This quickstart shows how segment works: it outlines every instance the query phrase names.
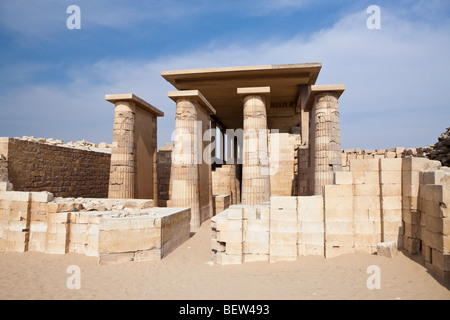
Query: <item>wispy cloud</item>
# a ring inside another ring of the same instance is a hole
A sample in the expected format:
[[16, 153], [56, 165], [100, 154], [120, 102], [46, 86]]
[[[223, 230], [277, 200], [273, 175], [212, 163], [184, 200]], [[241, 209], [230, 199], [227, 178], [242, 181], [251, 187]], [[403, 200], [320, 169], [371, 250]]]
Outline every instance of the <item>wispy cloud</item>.
[[[102, 59], [91, 65], [73, 67], [68, 72], [69, 82], [66, 86], [59, 84], [18, 88], [0, 97], [0, 108], [5, 109], [11, 105], [18, 106], [9, 110], [7, 116], [0, 120], [0, 135], [33, 134], [44, 135], [73, 140], [85, 138], [92, 141], [111, 140], [113, 107], [103, 99], [105, 94], [133, 92], [165, 112], [166, 116], [159, 120], [158, 133], [160, 145], [169, 140], [174, 126], [174, 104], [167, 96], [167, 91], [173, 89], [160, 75], [160, 71], [205, 67], [234, 66], [304, 62], [323, 62], [323, 68], [318, 80], [318, 84], [345, 83], [347, 89], [340, 101], [343, 148], [384, 148], [398, 146], [415, 147], [434, 143], [436, 138], [450, 123], [449, 106], [445, 93], [450, 91], [450, 66], [447, 61], [450, 50], [450, 24], [446, 21], [431, 24], [427, 18], [419, 21], [409, 19], [404, 11], [382, 9], [382, 30], [367, 30], [366, 25], [367, 14], [364, 9], [347, 15], [332, 27], [317, 32], [307, 38], [299, 35], [290, 39], [274, 39], [249, 46], [237, 42], [225, 45], [206, 45], [190, 52], [179, 52], [152, 60]], [[34, 120], [33, 125], [27, 128], [27, 119]], [[419, 10], [416, 6], [413, 14], [418, 15]]]

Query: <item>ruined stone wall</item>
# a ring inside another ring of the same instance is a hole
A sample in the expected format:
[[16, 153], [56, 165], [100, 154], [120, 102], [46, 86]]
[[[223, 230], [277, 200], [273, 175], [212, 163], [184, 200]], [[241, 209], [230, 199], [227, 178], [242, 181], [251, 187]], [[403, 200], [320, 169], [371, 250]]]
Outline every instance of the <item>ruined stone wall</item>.
[[154, 208], [154, 200], [143, 200], [63, 198], [53, 198], [53, 194], [46, 192], [28, 192], [6, 191], [6, 183], [0, 183], [0, 251], [13, 252], [22, 252], [31, 251], [52, 254], [78, 253], [99, 258], [99, 264], [116, 263], [126, 261], [159, 260], [175, 249], [182, 243], [188, 239], [190, 234], [190, 210], [185, 208]]
[[342, 150], [342, 159], [343, 171], [350, 171], [350, 160], [361, 159], [371, 159], [400, 158], [404, 158], [409, 156], [416, 157], [426, 157], [430, 150], [428, 147], [415, 148], [411, 148], [397, 147], [398, 148], [382, 149], [373, 150], [353, 149], [348, 149]]
[[271, 197], [270, 206], [232, 206], [212, 219], [213, 243], [212, 253], [214, 261], [220, 264], [233, 264], [251, 261], [292, 261], [303, 255], [323, 255], [328, 258], [359, 251], [371, 254], [377, 252], [377, 244], [384, 242], [395, 242], [398, 248], [403, 248], [411, 254], [421, 253], [425, 259], [427, 267], [443, 279], [450, 280], [450, 168], [442, 167], [440, 162], [424, 158], [408, 157], [407, 158], [355, 159], [350, 160], [350, 171], [335, 172], [334, 177], [334, 184], [323, 186], [323, 195], [301, 197]]
[[35, 142], [12, 138], [3, 138], [0, 142], [0, 153], [5, 155], [7, 161], [9, 182], [13, 183], [15, 191], [30, 191], [34, 192], [45, 191], [52, 192], [55, 196], [68, 197], [79, 197], [106, 198], [108, 194], [108, 187], [111, 155], [109, 153], [84, 150]]

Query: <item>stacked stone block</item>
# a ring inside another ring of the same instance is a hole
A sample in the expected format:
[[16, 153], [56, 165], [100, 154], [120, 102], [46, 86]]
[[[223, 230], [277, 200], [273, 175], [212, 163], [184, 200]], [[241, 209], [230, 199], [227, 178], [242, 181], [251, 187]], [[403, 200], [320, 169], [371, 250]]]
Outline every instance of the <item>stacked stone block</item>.
[[271, 196], [292, 196], [296, 195], [296, 180], [295, 176], [296, 160], [295, 152], [297, 144], [296, 135], [285, 133], [269, 133], [269, 149], [270, 175], [270, 182]]
[[230, 196], [228, 195], [214, 195], [213, 198], [213, 215], [216, 215], [225, 210], [231, 205], [230, 200]]
[[164, 147], [159, 148], [157, 155], [157, 168], [158, 194], [158, 205], [161, 207], [165, 207], [169, 206], [168, 202], [171, 198], [171, 192], [170, 183], [171, 171], [172, 157], [173, 143], [166, 143]]
[[270, 214], [270, 208], [266, 205], [258, 205], [254, 207], [246, 206], [245, 205], [243, 213], [243, 262], [265, 261], [264, 262], [269, 261], [269, 252], [270, 248], [269, 244], [270, 238], [270, 222], [269, 218]]
[[382, 223], [381, 227], [382, 237], [381, 242], [395, 242], [398, 248], [403, 247], [403, 243], [402, 214], [402, 159], [398, 158], [392, 158], [388, 159], [380, 159], [380, 171], [381, 211]]
[[297, 259], [298, 251], [297, 247], [298, 237], [298, 225], [297, 202], [297, 197], [271, 197], [270, 202], [270, 251], [269, 251], [271, 263], [281, 261], [294, 261]]
[[323, 187], [324, 204], [325, 242], [325, 257], [330, 258], [339, 255], [354, 252], [355, 244], [354, 217], [353, 207], [352, 186], [350, 183], [345, 185], [327, 185]]
[[325, 254], [324, 240], [325, 236], [324, 215], [324, 202], [322, 196], [311, 196], [309, 197], [306, 196], [302, 197], [298, 197], [297, 207], [298, 221], [298, 225], [297, 256], [304, 256], [315, 255], [324, 256]]
[[232, 206], [226, 210], [211, 219], [212, 231], [212, 261], [222, 265], [237, 264], [241, 264], [243, 260], [242, 253], [243, 255], [243, 226], [244, 206]]
[[[183, 210], [170, 208], [156, 208], [148, 215], [126, 217], [114, 216], [104, 216], [101, 220], [99, 226], [99, 264], [105, 264], [116, 263], [128, 261], [160, 260], [189, 238], [190, 226], [190, 212], [187, 208]], [[178, 210], [177, 216], [172, 214]]]
[[403, 222], [404, 233], [403, 240], [403, 247], [409, 252], [413, 254], [419, 253], [421, 249], [421, 213], [418, 208], [418, 204], [420, 183], [420, 172], [422, 171], [439, 169], [441, 165], [439, 161], [432, 161], [425, 158], [416, 158], [408, 157], [403, 160], [402, 169], [402, 200]]

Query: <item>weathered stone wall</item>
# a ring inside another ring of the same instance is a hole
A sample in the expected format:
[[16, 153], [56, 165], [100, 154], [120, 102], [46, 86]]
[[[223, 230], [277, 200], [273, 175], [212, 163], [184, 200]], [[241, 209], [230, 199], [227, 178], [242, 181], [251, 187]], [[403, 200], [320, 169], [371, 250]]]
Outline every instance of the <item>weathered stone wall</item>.
[[348, 149], [342, 150], [342, 159], [343, 171], [350, 171], [350, 161], [357, 159], [371, 159], [400, 158], [404, 158], [409, 156], [416, 157], [426, 157], [430, 149], [426, 147], [416, 148], [412, 148], [396, 147], [398, 148], [382, 149], [373, 150], [353, 149]]
[[298, 190], [298, 154], [296, 151], [301, 142], [299, 134], [281, 133], [269, 133], [269, 151], [270, 173], [270, 187], [272, 196], [293, 196], [297, 194]]
[[0, 153], [4, 154], [7, 160], [8, 174], [9, 181], [13, 184], [16, 191], [30, 191], [34, 192], [47, 191], [59, 197], [79, 197], [106, 198], [108, 194], [109, 173], [111, 155], [108, 153], [77, 149], [11, 138], [3, 138], [0, 142]]
[[323, 186], [323, 195], [302, 197], [271, 197], [270, 206], [232, 206], [212, 219], [213, 238], [212, 243], [213, 260], [220, 264], [234, 264], [249, 261], [292, 261], [303, 255], [323, 255], [328, 258], [358, 251], [366, 252], [372, 254], [377, 252], [377, 244], [391, 242], [413, 254], [422, 253], [429, 269], [445, 279], [450, 280], [450, 218], [449, 214], [450, 200], [450, 169], [441, 166], [438, 161], [432, 161], [425, 158], [407, 157], [408, 158], [368, 159], [351, 159], [349, 172], [335, 172], [334, 177], [334, 184]]
[[190, 232], [190, 210], [186, 208], [154, 208], [154, 200], [143, 200], [63, 198], [53, 198], [53, 194], [46, 192], [30, 192], [4, 191], [6, 183], [2, 183], [0, 190], [0, 251], [13, 252], [22, 252], [31, 251], [52, 254], [78, 253], [99, 258], [99, 264], [114, 263], [124, 261], [155, 260], [161, 259], [189, 238]]

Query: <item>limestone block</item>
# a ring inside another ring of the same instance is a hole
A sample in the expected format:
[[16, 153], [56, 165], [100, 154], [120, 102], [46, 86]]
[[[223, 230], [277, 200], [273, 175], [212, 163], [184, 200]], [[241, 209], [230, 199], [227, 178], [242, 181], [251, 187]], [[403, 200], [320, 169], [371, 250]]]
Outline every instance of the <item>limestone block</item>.
[[243, 240], [243, 236], [242, 231], [217, 231], [216, 234], [217, 240], [222, 242], [237, 243], [241, 243]]
[[398, 196], [402, 196], [402, 187], [401, 183], [397, 184], [382, 184], [381, 187], [381, 194], [383, 197]]
[[52, 193], [46, 192], [31, 192], [31, 201], [36, 202], [42, 203], [46, 203], [52, 201], [54, 197]]
[[397, 254], [397, 244], [394, 242], [383, 242], [385, 243], [381, 243], [377, 244], [377, 255], [382, 256], [389, 258], [394, 258]]
[[231, 255], [242, 255], [243, 251], [243, 247], [242, 242], [226, 242], [225, 245], [225, 250], [226, 254]]
[[276, 197], [272, 196], [270, 199], [270, 206], [272, 210], [297, 210], [297, 197]]
[[375, 210], [379, 210], [381, 206], [380, 201], [380, 197], [378, 196], [355, 196], [353, 199], [354, 207], [353, 205], [354, 210], [364, 209], [371, 210], [369, 209]]
[[326, 235], [331, 234], [342, 234], [353, 235], [354, 231], [354, 225], [353, 221], [345, 222], [337, 221], [326, 221], [325, 225]]
[[355, 234], [354, 238], [354, 242], [355, 248], [376, 248], [376, 244], [380, 242], [381, 240], [381, 236], [378, 232], [378, 234]]
[[325, 235], [322, 231], [322, 233], [300, 233], [298, 236], [298, 245], [308, 245], [321, 246], [323, 247], [325, 240]]
[[402, 197], [400, 196], [396, 196], [392, 197], [384, 196], [386, 197], [382, 197], [382, 206], [383, 210], [401, 210], [402, 208]]
[[441, 163], [438, 161], [433, 161], [426, 158], [413, 157], [403, 158], [403, 163], [402, 170], [405, 171], [418, 171], [435, 170], [439, 170], [441, 167]]
[[362, 172], [371, 171], [378, 171], [379, 169], [379, 160], [377, 159], [358, 159], [356, 160], [350, 160], [350, 170], [353, 171], [364, 171]]
[[335, 172], [334, 175], [334, 184], [339, 185], [347, 185], [352, 184], [353, 181], [351, 172], [346, 172], [340, 171], [342, 172]]
[[245, 233], [258, 232], [264, 233], [265, 232], [269, 232], [269, 229], [270, 225], [269, 220], [244, 220], [243, 227], [243, 229]]
[[279, 210], [281, 209], [274, 209], [272, 208], [270, 213], [271, 221], [277, 221], [296, 222], [297, 220], [297, 210], [291, 209]]
[[396, 236], [404, 234], [403, 233], [403, 226], [401, 221], [399, 222], [388, 222], [384, 221], [383, 224], [383, 232], [385, 236], [388, 235], [392, 235]]
[[231, 220], [242, 220], [243, 218], [243, 208], [238, 206], [231, 206], [226, 210], [228, 219]]
[[402, 209], [384, 209], [384, 207], [382, 213], [383, 217], [383, 221], [386, 222], [400, 222], [401, 224], [402, 218]]
[[241, 231], [242, 229], [242, 221], [240, 220], [217, 220], [216, 223], [216, 230], [221, 231]]
[[296, 233], [298, 230], [298, 224], [296, 221], [292, 222], [293, 221], [287, 221], [271, 220], [270, 223], [270, 232], [279, 232]]
[[328, 197], [351, 197], [353, 194], [353, 190], [352, 185], [326, 185], [325, 187], [324, 185], [324, 189], [325, 203], [327, 198]]
[[402, 218], [405, 223], [416, 225], [420, 225], [421, 221], [421, 216], [420, 212], [408, 210], [402, 210]]
[[352, 234], [331, 234], [327, 233], [325, 237], [325, 245], [328, 246], [346, 246], [344, 247], [350, 246], [354, 246], [355, 244], [355, 236]]
[[[390, 184], [394, 183], [401, 184], [402, 182], [402, 171], [400, 170], [396, 171], [381, 171], [380, 174], [380, 182], [383, 184]], [[388, 160], [394, 160], [392, 159], [385, 159]], [[396, 160], [401, 160], [399, 159], [393, 159]]]
[[141, 250], [147, 250], [153, 248], [161, 248], [161, 231], [158, 229], [130, 229], [128, 230], [100, 230], [99, 239], [99, 253], [106, 253], [131, 252]]
[[312, 234], [319, 233], [323, 233], [324, 231], [324, 223], [322, 222], [313, 222], [305, 221], [300, 223], [300, 233], [309, 233], [307, 234], [314, 233]]
[[402, 164], [403, 162], [401, 158], [396, 158], [394, 159], [380, 159], [380, 168], [381, 172], [386, 171], [402, 171]]

